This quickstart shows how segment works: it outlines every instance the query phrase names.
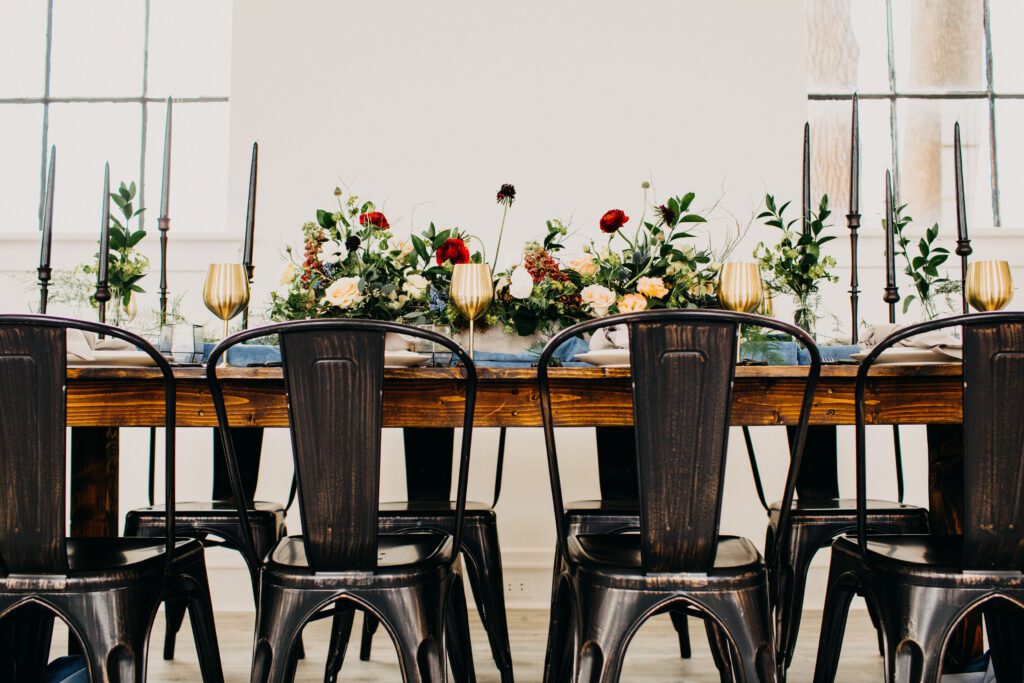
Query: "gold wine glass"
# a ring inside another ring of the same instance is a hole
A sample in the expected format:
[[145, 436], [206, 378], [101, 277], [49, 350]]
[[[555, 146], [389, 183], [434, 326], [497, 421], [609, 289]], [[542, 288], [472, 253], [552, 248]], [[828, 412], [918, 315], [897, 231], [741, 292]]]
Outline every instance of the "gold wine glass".
[[450, 293], [451, 300], [454, 306], [469, 321], [469, 353], [473, 358], [474, 334], [474, 321], [485, 313], [493, 300], [494, 292], [494, 285], [488, 264], [456, 264], [453, 269]]
[[738, 312], [749, 313], [757, 311], [764, 301], [764, 290], [758, 264], [747, 262], [725, 262], [722, 266], [719, 276], [717, 292], [719, 301], [724, 308]]
[[250, 296], [248, 280], [244, 266], [239, 263], [217, 263], [210, 264], [204, 285], [203, 294], [204, 303], [210, 311], [224, 322], [224, 338], [229, 335], [229, 321], [240, 313], [247, 306]]
[[969, 264], [966, 280], [966, 293], [969, 304], [979, 311], [995, 311], [1003, 308], [1013, 299], [1013, 285], [1011, 273], [1007, 261], [1003, 260], [979, 260]]

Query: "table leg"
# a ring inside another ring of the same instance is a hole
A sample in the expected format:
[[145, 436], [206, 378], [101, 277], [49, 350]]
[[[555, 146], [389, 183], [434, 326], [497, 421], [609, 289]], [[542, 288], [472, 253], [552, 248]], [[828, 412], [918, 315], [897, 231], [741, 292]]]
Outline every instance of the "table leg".
[[596, 427], [596, 431], [599, 483], [601, 499], [607, 501], [638, 501], [639, 491], [636, 450], [635, 431], [633, 427]]
[[[927, 425], [929, 465], [930, 517], [931, 533], [936, 534], [961, 534], [964, 508], [963, 463], [963, 425]], [[977, 610], [966, 615], [960, 625], [950, 636], [946, 650], [943, 673], [959, 673], [963, 671], [963, 665], [982, 654], [983, 648], [982, 613]]]
[[[230, 429], [242, 481], [242, 487], [249, 502], [254, 499], [259, 475], [264, 431], [263, 427], [234, 427]], [[212, 496], [213, 500], [234, 500], [231, 488], [219, 428], [213, 428], [213, 475]]]
[[30, 605], [18, 609], [15, 613], [6, 617], [0, 624], [0, 681], [17, 681], [21, 683], [37, 683], [41, 680], [43, 671], [48, 661], [55, 615], [44, 608]]
[[409, 501], [449, 501], [451, 494], [453, 467], [454, 428], [404, 428], [403, 433], [407, 483], [407, 493]]
[[118, 487], [119, 477], [119, 430], [113, 427], [76, 427], [71, 429], [71, 535], [90, 537], [117, 537], [119, 532]]
[[[797, 477], [796, 490], [799, 497], [805, 499], [826, 499], [839, 497], [837, 450], [837, 427], [832, 425], [810, 425], [808, 429], [804, 448], [805, 457]], [[797, 427], [787, 427], [790, 444], [796, 436]]]

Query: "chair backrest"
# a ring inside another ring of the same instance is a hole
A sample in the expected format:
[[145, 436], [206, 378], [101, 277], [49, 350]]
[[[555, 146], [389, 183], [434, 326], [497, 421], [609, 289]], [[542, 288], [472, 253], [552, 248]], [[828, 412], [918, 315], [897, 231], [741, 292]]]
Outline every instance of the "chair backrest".
[[[385, 335], [391, 333], [422, 337], [449, 348], [464, 364], [466, 398], [459, 475], [455, 542], [459, 541], [464, 513], [477, 373], [470, 357], [455, 342], [435, 333], [399, 324], [366, 320], [315, 320], [274, 324], [229, 336], [211, 352], [207, 370], [218, 418], [236, 502], [245, 499], [240, 493], [241, 479], [216, 364], [228, 348], [246, 340], [276, 334], [280, 338], [304, 545], [309, 566], [315, 571], [374, 570], [377, 565], [377, 542]], [[238, 506], [252, 559], [258, 562], [251, 547], [252, 537], [245, 505]]]
[[864, 393], [871, 366], [884, 350], [903, 340], [922, 333], [962, 325], [963, 356], [964, 496], [962, 568], [1024, 570], [1024, 312], [997, 312], [955, 316], [911, 326], [895, 332], [882, 342], [866, 357], [858, 374], [857, 393], [858, 536], [862, 550], [866, 542], [866, 505], [864, 487], [866, 479]]
[[[114, 327], [83, 321], [36, 315], [0, 315], [0, 480], [4, 486], [4, 495], [0, 496], [0, 575], [19, 574], [66, 574], [68, 569], [66, 546], [66, 425], [67, 329], [81, 329], [129, 341], [151, 356], [162, 372], [165, 387], [166, 419], [171, 427], [166, 430], [167, 469], [168, 529], [174, 529], [174, 382], [171, 368], [163, 357], [142, 338]], [[173, 554], [173, 534], [168, 534], [168, 562]]]
[[[724, 311], [698, 310], [665, 310], [618, 316], [586, 322], [563, 331], [549, 342], [539, 361], [540, 393], [560, 544], [565, 551], [564, 513], [553, 428], [548, 367], [553, 352], [568, 338], [608, 325], [625, 324], [629, 330], [635, 430], [638, 460], [640, 523], [643, 568], [649, 572], [706, 572], [713, 566], [718, 540], [739, 325], [748, 324], [788, 332], [808, 347], [812, 359], [784, 500], [791, 502], [807, 429], [814, 388], [820, 371], [820, 355], [809, 335], [791, 325], [763, 317]], [[780, 522], [788, 524], [788, 516]]]

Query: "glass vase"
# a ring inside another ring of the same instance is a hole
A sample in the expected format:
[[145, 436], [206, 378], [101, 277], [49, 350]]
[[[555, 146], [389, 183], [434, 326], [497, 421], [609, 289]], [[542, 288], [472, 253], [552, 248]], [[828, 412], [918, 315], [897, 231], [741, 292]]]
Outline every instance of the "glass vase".
[[804, 330], [814, 339], [816, 335], [816, 324], [818, 317], [816, 311], [819, 300], [818, 294], [812, 293], [805, 293], [795, 297], [794, 324]]

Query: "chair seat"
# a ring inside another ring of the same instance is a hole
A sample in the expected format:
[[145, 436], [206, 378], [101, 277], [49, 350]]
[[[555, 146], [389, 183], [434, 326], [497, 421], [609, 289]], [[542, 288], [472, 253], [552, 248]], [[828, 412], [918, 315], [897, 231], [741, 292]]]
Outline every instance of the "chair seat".
[[[980, 570], [972, 572], [963, 569], [963, 538], [959, 536], [922, 535], [868, 536], [866, 560], [869, 566], [874, 570], [910, 575], [924, 576], [956, 583], [977, 584], [981, 579], [1003, 586], [1024, 587], [1024, 572], [1018, 571], [1005, 572]], [[856, 539], [843, 537], [833, 544], [833, 561], [853, 566], [863, 566]]]
[[[381, 516], [425, 515], [447, 515], [454, 516], [456, 511], [456, 501], [397, 501], [380, 503], [379, 512]], [[475, 516], [494, 516], [494, 510], [488, 503], [466, 501], [465, 511], [466, 517]]]
[[[637, 533], [623, 533], [621, 534], [578, 534], [570, 537], [568, 546], [570, 558], [584, 567], [599, 568], [613, 568], [617, 571], [629, 573], [641, 573], [641, 536]], [[754, 568], [763, 564], [761, 555], [753, 544], [745, 538], [720, 535], [712, 575], [716, 569], [732, 574], [737, 569]]]
[[[812, 499], [803, 499], [799, 498], [794, 500], [792, 508], [795, 512], [820, 515], [855, 515], [857, 506], [856, 499], [836, 498]], [[898, 502], [868, 499], [866, 503], [868, 514], [917, 514], [925, 508]], [[774, 501], [769, 507], [770, 511], [778, 511], [781, 507], [781, 501]]]
[[[204, 516], [212, 517], [232, 515], [237, 516], [237, 508], [234, 501], [208, 501], [178, 502], [175, 506], [175, 516], [187, 516], [191, 517]], [[250, 515], [285, 515], [285, 509], [281, 503], [273, 502], [256, 501], [248, 510]], [[130, 511], [127, 515], [140, 516], [159, 516], [162, 520], [165, 513], [165, 506], [161, 504], [134, 509]]]
[[412, 576], [444, 568], [452, 561], [452, 537], [446, 533], [426, 532], [397, 534], [378, 534], [378, 544], [377, 569], [372, 571], [359, 570], [331, 572], [322, 572], [315, 575], [311, 573], [302, 536], [291, 536], [281, 539], [270, 553], [265, 564], [265, 575], [272, 575], [286, 580], [290, 578], [304, 584], [310, 577], [316, 578], [335, 574], [341, 577], [371, 577], [384, 575], [403, 576]]
[[[66, 582], [75, 586], [85, 583], [98, 589], [144, 581], [149, 578], [163, 579], [166, 567], [166, 545], [162, 539], [121, 537], [113, 538], [76, 538], [66, 538], [66, 543], [69, 571]], [[47, 591], [47, 585], [54, 585], [54, 576], [0, 578], [0, 590], [34, 590]], [[197, 561], [203, 562], [203, 546], [195, 539], [178, 539], [175, 544], [174, 566], [184, 566]], [[6, 583], [15, 581], [19, 585], [7, 587]]]

